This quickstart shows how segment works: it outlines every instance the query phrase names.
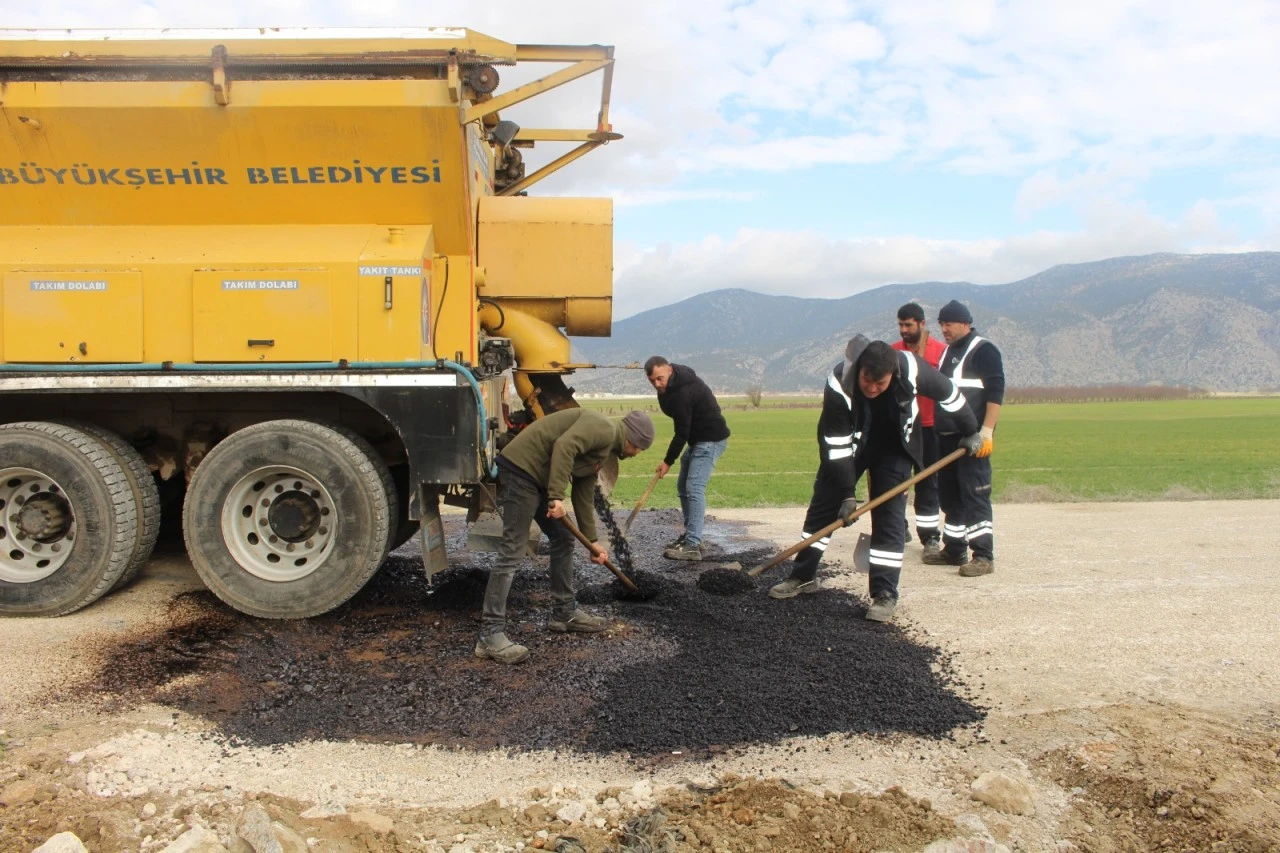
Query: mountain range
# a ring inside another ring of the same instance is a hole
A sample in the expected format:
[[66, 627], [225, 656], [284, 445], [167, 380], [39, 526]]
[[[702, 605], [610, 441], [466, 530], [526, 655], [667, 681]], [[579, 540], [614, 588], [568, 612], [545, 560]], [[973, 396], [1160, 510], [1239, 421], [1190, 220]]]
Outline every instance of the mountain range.
[[[978, 333], [996, 343], [1003, 353], [1007, 380], [1011, 387], [1109, 385], [1183, 385], [1215, 391], [1280, 390], [1280, 251], [1231, 254], [1155, 254], [1057, 266], [1019, 281], [997, 286], [948, 281], [888, 285], [835, 300], [766, 295], [740, 289], [716, 290], [615, 322], [610, 339], [574, 338], [575, 359], [596, 364], [626, 365], [656, 354], [692, 367], [719, 393], [739, 394], [755, 384], [770, 392], [816, 391], [854, 333], [888, 341], [897, 341], [896, 309], [910, 300], [923, 305], [931, 332], [938, 337], [937, 312], [948, 300], [958, 299], [970, 307]], [[579, 392], [652, 393], [640, 370], [595, 369], [579, 371], [569, 381]]]

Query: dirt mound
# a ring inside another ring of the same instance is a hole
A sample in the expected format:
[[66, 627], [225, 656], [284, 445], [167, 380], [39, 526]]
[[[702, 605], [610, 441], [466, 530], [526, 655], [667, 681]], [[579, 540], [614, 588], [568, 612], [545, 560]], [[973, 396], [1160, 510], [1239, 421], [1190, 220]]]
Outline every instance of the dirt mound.
[[194, 818], [225, 840], [235, 838], [247, 812], [259, 811], [302, 838], [313, 838], [320, 849], [383, 851], [452, 849], [460, 837], [466, 839], [466, 849], [513, 849], [518, 842], [528, 849], [582, 853], [681, 853], [692, 850], [857, 851], [912, 850], [952, 833], [955, 824], [935, 813], [928, 802], [912, 799], [896, 787], [876, 796], [852, 793], [816, 795], [778, 780], [737, 780], [732, 776], [712, 791], [670, 789], [639, 812], [618, 808], [617, 796], [626, 796], [622, 789], [603, 790], [576, 807], [582, 817], [566, 824], [564, 807], [545, 797], [528, 805], [491, 801], [455, 812], [408, 811], [358, 812], [318, 816], [303, 803], [272, 795], [221, 797], [153, 794], [143, 801], [126, 797], [85, 797], [73, 766], [51, 761], [47, 772], [27, 768], [27, 782], [39, 794], [0, 810], [0, 837], [16, 849], [31, 849], [59, 831], [73, 831], [93, 849], [118, 850], [155, 849], [182, 833]]
[[1244, 735], [1203, 719], [1154, 710], [1146, 715], [1116, 709], [1112, 737], [1045, 753], [1038, 769], [1062, 787], [1081, 792], [1064, 824], [1075, 831], [1068, 833], [1084, 853], [1108, 853], [1133, 850], [1222, 851], [1249, 853], [1280, 850], [1280, 831], [1276, 804], [1258, 796], [1260, 791], [1273, 790], [1280, 779], [1280, 738]]
[[954, 828], [953, 822], [936, 814], [929, 802], [913, 799], [896, 787], [874, 796], [849, 792], [819, 796], [789, 786], [781, 780], [746, 780], [732, 783], [721, 791], [685, 802], [668, 803], [667, 830], [678, 830], [689, 844], [701, 844], [704, 849], [814, 851], [874, 851], [894, 849], [917, 849], [932, 840], [947, 836]]

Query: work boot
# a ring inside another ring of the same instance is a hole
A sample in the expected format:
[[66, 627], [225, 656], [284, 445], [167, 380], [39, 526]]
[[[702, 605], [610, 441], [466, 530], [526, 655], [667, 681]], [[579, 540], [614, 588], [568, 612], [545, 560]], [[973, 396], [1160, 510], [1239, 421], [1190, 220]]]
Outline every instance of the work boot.
[[933, 564], [930, 559], [936, 559], [942, 554], [942, 545], [940, 537], [933, 537], [922, 541], [923, 551], [922, 560], [928, 564]]
[[597, 633], [606, 630], [610, 623], [606, 618], [592, 615], [580, 609], [575, 609], [572, 614], [564, 618], [553, 616], [547, 627], [554, 632], [565, 633], [569, 632], [578, 633]]
[[806, 581], [795, 577], [787, 579], [771, 588], [769, 592], [770, 597], [776, 599], [789, 599], [801, 594], [807, 594], [817, 592], [820, 588], [820, 582], [817, 578]]
[[971, 560], [963, 565], [959, 569], [959, 574], [964, 577], [976, 577], [992, 573], [994, 570], [993, 560], [985, 557], [974, 556]]
[[889, 593], [883, 592], [876, 595], [866, 611], [865, 619], [877, 622], [887, 622], [892, 619], [897, 605], [897, 599]]
[[939, 565], [962, 566], [966, 564], [967, 558], [967, 550], [962, 552], [954, 552], [946, 548], [941, 548], [935, 553], [930, 553], [926, 551], [922, 557], [922, 562], [928, 565]]
[[909, 543], [913, 541], [913, 536], [910, 528], [907, 528], [904, 539], [904, 543]]
[[699, 545], [689, 546], [682, 541], [681, 544], [665, 549], [663, 553], [664, 557], [671, 560], [686, 561], [701, 561], [703, 557], [701, 549]]
[[515, 664], [524, 661], [528, 656], [529, 651], [525, 646], [514, 643], [508, 639], [504, 632], [480, 637], [474, 649], [475, 656], [484, 659], [489, 659], [506, 664]]

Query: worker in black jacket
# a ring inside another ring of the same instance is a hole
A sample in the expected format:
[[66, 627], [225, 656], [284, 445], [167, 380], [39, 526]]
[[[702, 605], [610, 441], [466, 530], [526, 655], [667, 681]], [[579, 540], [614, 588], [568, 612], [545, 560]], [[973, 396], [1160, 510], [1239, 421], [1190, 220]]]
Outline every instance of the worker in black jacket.
[[[994, 572], [994, 531], [991, 499], [992, 473], [990, 457], [994, 447], [994, 432], [1004, 399], [1005, 381], [1002, 356], [998, 348], [973, 330], [973, 318], [968, 308], [957, 300], [953, 300], [940, 309], [939, 323], [947, 345], [939, 369], [956, 384], [979, 420], [983, 446], [977, 453], [963, 458], [939, 474], [939, 491], [941, 506], [945, 514], [942, 551], [924, 555], [923, 563], [959, 566], [959, 575], [976, 578]], [[945, 454], [957, 447], [965, 427], [938, 413], [937, 426], [940, 453]]]
[[[855, 483], [865, 470], [868, 474], [869, 498], [875, 498], [910, 478], [913, 465], [923, 467], [917, 394], [935, 400], [940, 410], [949, 414], [966, 438], [960, 443], [972, 453], [981, 447], [977, 420], [954, 383], [913, 353], [893, 350], [888, 344], [858, 335], [847, 343], [845, 359], [829, 373], [818, 429], [820, 463], [801, 538], [806, 538], [840, 518], [848, 525], [857, 506], [854, 496]], [[871, 602], [865, 618], [882, 622], [890, 620], [897, 606], [898, 587], [905, 547], [906, 522], [904, 493], [872, 510], [869, 581]], [[770, 597], [784, 599], [818, 590], [817, 569], [831, 538], [825, 537], [797, 554], [791, 576], [770, 590]]]
[[664, 477], [678, 457], [681, 463], [677, 489], [683, 513], [684, 532], [664, 549], [664, 555], [667, 559], [697, 561], [702, 559], [702, 539], [706, 502], [706, 488], [716, 463], [726, 449], [730, 432], [714, 394], [707, 384], [688, 366], [669, 363], [663, 356], [653, 356], [645, 362], [646, 377], [657, 392], [660, 409], [673, 420], [674, 434], [665, 456], [656, 469], [658, 477]]

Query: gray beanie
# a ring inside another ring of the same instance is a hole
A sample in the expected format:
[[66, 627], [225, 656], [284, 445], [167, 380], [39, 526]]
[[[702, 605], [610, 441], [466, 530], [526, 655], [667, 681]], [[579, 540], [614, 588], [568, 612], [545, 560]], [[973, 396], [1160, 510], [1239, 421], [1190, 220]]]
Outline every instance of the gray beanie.
[[939, 322], [958, 322], [973, 325], [973, 320], [972, 315], [967, 307], [957, 300], [952, 300], [940, 309], [939, 316]]
[[647, 450], [653, 443], [655, 436], [655, 428], [649, 415], [641, 411], [633, 410], [622, 418], [625, 437], [640, 450]]

